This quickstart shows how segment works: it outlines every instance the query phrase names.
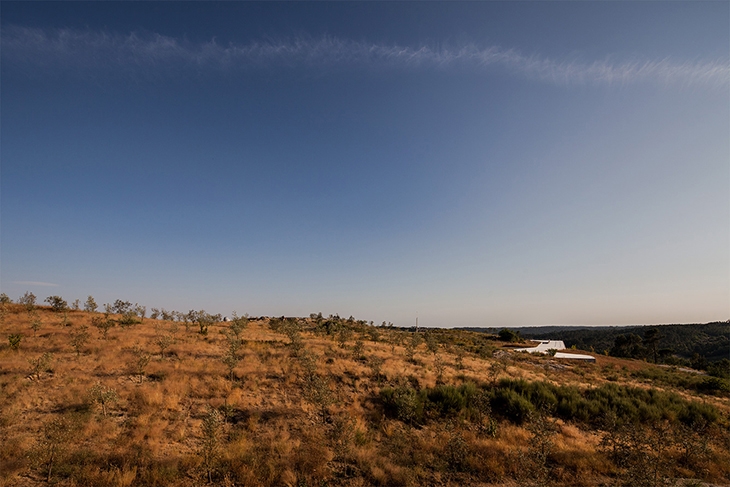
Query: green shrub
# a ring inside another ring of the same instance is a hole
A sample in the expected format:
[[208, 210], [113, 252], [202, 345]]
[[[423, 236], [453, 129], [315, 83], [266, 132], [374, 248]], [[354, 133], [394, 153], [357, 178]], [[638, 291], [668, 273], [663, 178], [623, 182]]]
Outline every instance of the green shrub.
[[18, 350], [22, 340], [22, 335], [20, 334], [10, 334], [9, 336], [8, 334], [8, 339], [10, 348], [14, 351]]
[[707, 368], [708, 373], [713, 376], [726, 379], [730, 379], [730, 359], [725, 358], [717, 362], [710, 363]]
[[730, 391], [730, 380], [717, 377], [707, 377], [697, 384], [696, 389], [700, 392], [716, 394], [718, 393], [727, 395]]
[[504, 388], [496, 390], [492, 403], [493, 410], [504, 416], [511, 421], [517, 424], [522, 424], [529, 418], [530, 414], [534, 411], [534, 407], [528, 399], [513, 389]]
[[427, 400], [426, 408], [429, 414], [438, 417], [443, 417], [454, 416], [467, 407], [469, 391], [463, 386], [457, 387], [446, 385], [441, 385], [425, 391]]
[[59, 312], [66, 310], [68, 307], [67, 301], [59, 296], [54, 295], [47, 297], [44, 301], [48, 303], [54, 311]]
[[515, 332], [509, 329], [505, 328], [500, 331], [498, 335], [500, 340], [506, 342], [516, 343], [520, 343], [525, 342], [520, 335], [519, 332]]
[[576, 421], [599, 429], [608, 415], [615, 417], [618, 424], [658, 424], [664, 422], [689, 425], [701, 422], [708, 424], [716, 423], [720, 416], [716, 408], [709, 404], [689, 401], [676, 394], [657, 390], [628, 387], [610, 383], [594, 388], [581, 390], [573, 386], [558, 386], [547, 382], [503, 379], [492, 389], [481, 389], [470, 382], [459, 386], [445, 385], [419, 390], [410, 385], [393, 388], [384, 388], [381, 392], [381, 399], [387, 415], [410, 424], [421, 424], [426, 421], [436, 421], [459, 416], [465, 420], [479, 423], [484, 419], [483, 408], [489, 416], [496, 414], [516, 424], [524, 424], [535, 411], [545, 412], [568, 421]]
[[715, 422], [719, 419], [719, 414], [716, 408], [710, 404], [694, 401], [690, 402], [680, 411], [678, 419], [683, 423], [688, 426], [699, 424], [711, 424]]
[[415, 389], [409, 386], [400, 386], [395, 388], [387, 387], [381, 390], [380, 396], [383, 403], [386, 414], [406, 423], [413, 424], [422, 422], [423, 418], [424, 403], [423, 396], [418, 393]]
[[712, 405], [688, 401], [677, 394], [651, 389], [634, 388], [610, 383], [582, 391], [572, 386], [557, 386], [546, 382], [504, 379], [497, 385], [492, 402], [494, 411], [517, 423], [524, 421], [526, 413], [533, 409], [549, 411], [562, 419], [581, 422], [597, 427], [608, 413], [614, 414], [620, 423], [655, 423], [660, 421], [679, 422], [690, 424], [700, 416], [709, 423], [717, 421], [719, 414]]

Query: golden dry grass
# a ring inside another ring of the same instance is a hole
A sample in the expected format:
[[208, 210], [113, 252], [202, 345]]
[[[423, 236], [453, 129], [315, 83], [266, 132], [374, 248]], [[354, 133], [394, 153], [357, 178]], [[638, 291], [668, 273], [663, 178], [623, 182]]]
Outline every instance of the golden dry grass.
[[[148, 319], [137, 325], [111, 328], [106, 339], [91, 323], [95, 314], [78, 311], [68, 312], [69, 327], [62, 324], [62, 316], [44, 307], [36, 308], [43, 325], [33, 334], [30, 315], [22, 305], [9, 304], [0, 327], [0, 335], [23, 334], [19, 350], [13, 351], [5, 341], [0, 349], [0, 486], [28, 486], [46, 483], [49, 448], [43, 442], [44, 428], [57, 418], [65, 421], [64, 436], [54, 439], [61, 447], [54, 460], [51, 482], [58, 485], [121, 486], [146, 485], [199, 485], [207, 480], [201, 455], [204, 419], [216, 409], [223, 417], [212, 476], [218, 485], [513, 485], [526, 468], [519, 455], [530, 451], [532, 434], [524, 427], [504, 421], [495, 410], [496, 435], [485, 435], [461, 418], [412, 426], [387, 416], [379, 400], [381, 388], [408, 382], [424, 389], [442, 384], [487, 383], [505, 377], [589, 387], [606, 382], [605, 367], [632, 369], [641, 364], [602, 356], [596, 364], [573, 364], [557, 370], [553, 359], [513, 353], [499, 360], [474, 351], [480, 346], [500, 347], [482, 336], [464, 331], [439, 331], [441, 346], [438, 354], [428, 353], [425, 343], [418, 346], [413, 362], [406, 360], [406, 344], [412, 334], [398, 329], [379, 329], [380, 340], [371, 341], [365, 325], [353, 323], [354, 334], [342, 345], [336, 335], [314, 334], [312, 320], [299, 320], [303, 349], [295, 352], [286, 333], [274, 331], [266, 319], [252, 320], [241, 334], [242, 343], [232, 382], [223, 360], [227, 345], [226, 322], [212, 325], [206, 337], [181, 324]], [[600, 432], [559, 420], [549, 460], [557, 485], [596, 485], [616, 475], [616, 468], [599, 449]], [[712, 456], [703, 473], [706, 479], [727, 483], [730, 471], [727, 439], [713, 439]], [[96, 385], [116, 393], [106, 416], [89, 394]], [[70, 339], [86, 325], [89, 337], [77, 356]], [[31, 361], [51, 353], [50, 365], [34, 374]], [[165, 334], [175, 339], [162, 356], [155, 338]], [[727, 414], [728, 400], [707, 396], [706, 400]], [[141, 355], [151, 354], [141, 376], [136, 369]], [[496, 377], [490, 371], [495, 361], [507, 364]], [[363, 340], [362, 358], [354, 355], [355, 340]]]

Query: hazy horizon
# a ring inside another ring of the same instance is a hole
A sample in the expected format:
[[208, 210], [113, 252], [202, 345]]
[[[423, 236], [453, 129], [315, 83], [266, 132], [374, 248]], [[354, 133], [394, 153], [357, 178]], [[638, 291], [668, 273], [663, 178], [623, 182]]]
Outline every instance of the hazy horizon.
[[39, 296], [61, 295], [70, 302], [93, 294], [99, 304], [120, 299], [169, 310], [201, 309], [229, 316], [233, 310], [255, 316], [304, 316], [319, 312], [404, 326], [461, 326], [494, 327], [703, 323], [730, 319], [730, 5], [726, 2], [382, 2], [311, 3], [227, 2], [5, 2], [0, 3], [0, 290], [15, 300], [27, 290]]

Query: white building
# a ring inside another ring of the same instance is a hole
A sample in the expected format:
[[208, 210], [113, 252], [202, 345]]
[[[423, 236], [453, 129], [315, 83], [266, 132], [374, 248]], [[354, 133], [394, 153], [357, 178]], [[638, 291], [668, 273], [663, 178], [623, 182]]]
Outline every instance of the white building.
[[563, 341], [557, 340], [533, 340], [533, 342], [539, 343], [533, 347], [513, 349], [516, 351], [523, 351], [533, 353], [538, 353], [547, 354], [551, 349], [556, 351], [554, 357], [557, 358], [595, 362], [596, 360], [594, 356], [583, 354], [578, 354], [566, 352], [560, 352], [560, 350], [565, 350], [566, 348]]

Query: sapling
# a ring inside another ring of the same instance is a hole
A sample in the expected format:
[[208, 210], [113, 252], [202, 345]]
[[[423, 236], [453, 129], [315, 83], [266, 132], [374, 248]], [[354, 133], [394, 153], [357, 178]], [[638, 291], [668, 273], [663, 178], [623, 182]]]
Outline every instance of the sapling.
[[28, 359], [28, 361], [31, 366], [31, 375], [36, 377], [36, 379], [40, 379], [43, 372], [49, 372], [52, 359], [52, 355], [47, 352], [42, 355], [34, 359]]
[[465, 355], [465, 351], [460, 348], [459, 347], [456, 351], [456, 358], [455, 365], [458, 371], [459, 370], [463, 370], [464, 368], [463, 360]]
[[132, 310], [132, 306], [131, 302], [117, 299], [111, 307], [114, 313], [122, 315]]
[[208, 330], [211, 325], [216, 322], [220, 320], [220, 315], [212, 315], [208, 313], [203, 310], [197, 311], [191, 310], [189, 315], [192, 321], [198, 324], [199, 330], [199, 334], [205, 336], [208, 334]]
[[102, 334], [103, 339], [106, 340], [108, 339], [108, 332], [111, 328], [115, 326], [115, 322], [109, 317], [109, 313], [105, 312], [103, 316], [94, 316], [91, 321], [93, 326], [95, 326]]
[[18, 303], [24, 305], [28, 313], [32, 312], [35, 308], [36, 304], [36, 296], [31, 292], [27, 292], [17, 300]]
[[220, 413], [211, 407], [203, 420], [202, 427], [202, 438], [199, 452], [203, 459], [203, 465], [206, 471], [209, 483], [212, 483], [212, 474], [220, 453], [221, 434], [221, 430], [223, 422]]
[[340, 348], [345, 348], [348, 341], [350, 341], [353, 337], [353, 331], [348, 327], [343, 327], [337, 335], [337, 340]]
[[362, 360], [364, 357], [364, 342], [360, 339], [358, 339], [355, 343], [352, 350], [353, 356], [353, 360]]
[[424, 334], [424, 338], [426, 345], [428, 351], [434, 355], [438, 352], [439, 344], [434, 334], [431, 330], [427, 330]]
[[548, 459], [554, 448], [554, 440], [553, 438], [557, 431], [556, 421], [548, 416], [547, 411], [540, 411], [538, 414], [532, 413], [529, 415], [527, 428], [531, 435], [527, 452], [522, 452], [520, 456], [521, 470], [521, 474], [525, 477], [522, 481], [528, 481], [531, 485], [540, 486], [545, 486], [549, 484], [551, 475], [551, 467]]
[[226, 338], [226, 348], [222, 360], [228, 369], [229, 379], [233, 382], [235, 378], [234, 370], [241, 359], [238, 353], [242, 345], [241, 339], [232, 331], [225, 331], [223, 333]]
[[132, 365], [133, 373], [138, 376], [139, 382], [142, 383], [145, 375], [145, 371], [148, 364], [151, 358], [151, 354], [147, 352], [138, 345], [136, 345], [133, 350], [134, 359], [131, 365]]
[[292, 351], [292, 355], [296, 357], [300, 355], [301, 352], [304, 347], [304, 343], [297, 327], [291, 324], [286, 323], [288, 324], [282, 328], [285, 333], [290, 340], [289, 346]]
[[247, 327], [248, 323], [248, 316], [247, 314], [241, 317], [239, 317], [235, 311], [233, 311], [231, 323], [229, 329], [234, 333], [237, 338], [239, 338], [243, 330]]
[[327, 420], [329, 406], [334, 402], [334, 398], [329, 386], [329, 382], [326, 377], [321, 375], [316, 372], [316, 357], [305, 351], [300, 357], [300, 362], [303, 372], [301, 377], [303, 393], [305, 397], [310, 403], [316, 407], [318, 416], [320, 416], [323, 423]]
[[70, 430], [70, 426], [65, 418], [54, 418], [44, 424], [41, 436], [39, 439], [36, 451], [47, 482], [51, 481], [53, 469], [58, 462], [59, 458], [66, 448], [71, 438]]
[[405, 351], [404, 349], [406, 361], [410, 363], [415, 363], [415, 347], [413, 343], [413, 341], [408, 341], [405, 346]]
[[68, 303], [60, 296], [55, 295], [47, 297], [44, 301], [50, 305], [54, 312], [62, 312], [68, 308]]
[[437, 384], [443, 384], [443, 376], [445, 369], [445, 364], [443, 359], [441, 355], [437, 354], [434, 361], [434, 367], [436, 371], [436, 376], [437, 374], [436, 380]]
[[368, 361], [372, 371], [373, 376], [379, 385], [382, 377], [382, 367], [385, 361], [381, 358], [376, 356], [372, 356]]
[[8, 339], [10, 348], [14, 351], [18, 351], [20, 344], [22, 340], [22, 335], [20, 334], [10, 334], [9, 336], [8, 334]]
[[34, 314], [31, 320], [31, 329], [33, 330], [34, 336], [35, 337], [37, 333], [37, 332], [41, 327], [42, 323], [39, 317], [36, 312], [36, 314]]
[[100, 405], [104, 416], [107, 416], [107, 408], [118, 400], [118, 395], [115, 389], [103, 385], [98, 381], [89, 391], [89, 395], [92, 401]]
[[160, 333], [159, 327], [156, 326], [156, 330], [155, 343], [160, 350], [160, 358], [164, 360], [164, 353], [166, 349], [174, 343], [174, 338], [169, 334], [164, 334]]
[[77, 357], [79, 357], [82, 349], [89, 339], [88, 326], [82, 325], [70, 334], [71, 340], [71, 344], [77, 354]]
[[93, 296], [89, 295], [84, 305], [84, 310], [88, 312], [92, 312], [92, 313], [96, 312], [98, 308], [97, 304], [94, 299]]

